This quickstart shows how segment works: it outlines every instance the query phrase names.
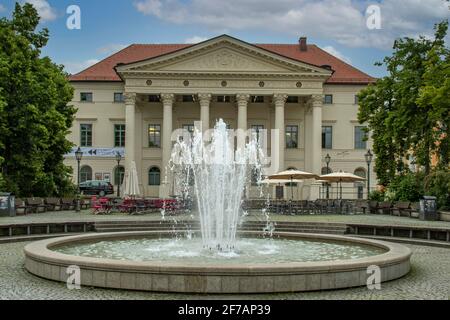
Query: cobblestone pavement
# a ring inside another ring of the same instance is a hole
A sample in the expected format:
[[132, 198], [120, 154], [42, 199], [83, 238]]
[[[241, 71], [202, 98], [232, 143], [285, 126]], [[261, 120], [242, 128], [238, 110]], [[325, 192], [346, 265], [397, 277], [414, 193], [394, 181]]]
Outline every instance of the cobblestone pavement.
[[380, 291], [370, 291], [365, 288], [357, 288], [333, 291], [291, 294], [249, 295], [242, 296], [232, 295], [221, 296], [201, 295], [185, 295], [163, 294], [117, 290], [109, 290], [84, 287], [80, 290], [69, 290], [62, 284], [38, 278], [28, 273], [23, 266], [24, 259], [23, 248], [28, 243], [16, 243], [12, 244], [5, 244], [0, 246], [0, 299], [48, 299], [52, 300], [69, 299], [126, 299], [131, 300], [138, 299], [143, 300], [162, 299], [187, 299], [191, 300], [206, 299], [306, 299], [336, 299], [340, 300], [355, 299], [435, 299], [448, 300], [450, 296], [450, 249], [408, 245], [413, 251], [412, 264], [412, 272], [404, 278], [383, 284]]
[[[431, 227], [441, 227], [450, 228], [450, 222], [438, 221], [422, 221], [413, 218], [379, 215], [311, 215], [301, 216], [271, 215], [269, 220], [276, 221], [318, 222], [331, 223], [356, 223], [367, 224], [390, 225], [418, 226]], [[136, 215], [132, 216], [123, 214], [101, 215], [92, 215], [89, 210], [80, 213], [76, 213], [72, 211], [43, 213], [44, 214], [33, 214], [25, 216], [11, 217], [0, 217], [0, 225], [5, 224], [36, 223], [72, 221], [100, 221], [123, 220], [161, 220], [161, 214], [156, 213], [145, 215]], [[192, 219], [198, 214], [194, 213], [191, 215], [167, 216], [166, 219], [177, 219], [179, 220]], [[245, 219], [254, 220], [265, 220], [265, 216], [262, 213], [254, 212]]]

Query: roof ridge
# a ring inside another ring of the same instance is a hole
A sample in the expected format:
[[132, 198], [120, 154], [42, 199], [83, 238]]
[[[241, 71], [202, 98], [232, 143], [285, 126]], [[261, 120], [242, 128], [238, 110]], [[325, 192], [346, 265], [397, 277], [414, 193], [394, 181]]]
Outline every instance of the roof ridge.
[[374, 79], [376, 79], [375, 78], [369, 75], [363, 71], [346, 62], [338, 57], [335, 56], [329, 53], [317, 45], [315, 44], [310, 44], [310, 45], [315, 47], [326, 54], [331, 56], [333, 57], [342, 63], [351, 68], [363, 74], [369, 78]]

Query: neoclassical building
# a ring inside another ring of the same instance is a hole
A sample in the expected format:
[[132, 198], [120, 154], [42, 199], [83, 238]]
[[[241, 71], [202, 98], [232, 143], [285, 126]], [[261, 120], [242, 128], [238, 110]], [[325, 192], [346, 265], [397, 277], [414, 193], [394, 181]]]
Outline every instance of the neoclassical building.
[[[356, 94], [375, 79], [308, 42], [303, 36], [297, 44], [250, 44], [227, 35], [223, 35], [195, 45], [177, 44], [131, 45], [87, 69], [70, 77], [75, 93], [72, 103], [78, 110], [69, 139], [84, 150], [80, 180], [110, 180], [115, 186], [132, 161], [136, 161], [142, 191], [145, 196], [170, 196], [170, 183], [164, 179], [164, 169], [170, 158], [172, 145], [171, 134], [176, 129], [193, 130], [194, 122], [201, 121], [203, 128], [211, 128], [220, 117], [233, 129], [251, 130], [278, 129], [281, 137], [277, 159], [281, 169], [294, 168], [320, 174], [326, 172], [325, 156], [331, 156], [330, 171], [342, 170], [367, 176], [367, 167], [364, 157], [372, 142], [364, 140], [364, 126], [357, 122], [358, 103]], [[319, 196], [318, 188], [311, 186], [298, 197], [313, 199]], [[76, 170], [76, 162], [73, 153], [66, 156], [66, 162]], [[119, 167], [114, 158], [119, 151], [124, 158]], [[366, 192], [362, 185], [351, 197], [360, 196]], [[374, 173], [370, 171], [372, 181], [377, 181]]]

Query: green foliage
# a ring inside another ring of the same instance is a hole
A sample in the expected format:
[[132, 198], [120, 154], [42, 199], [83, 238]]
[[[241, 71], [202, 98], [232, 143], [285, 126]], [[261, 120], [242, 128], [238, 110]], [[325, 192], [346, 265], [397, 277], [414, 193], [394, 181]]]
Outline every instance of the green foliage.
[[387, 191], [388, 197], [390, 201], [402, 201], [419, 202], [420, 198], [424, 195], [423, 180], [424, 182], [424, 175], [421, 173], [413, 174], [415, 173], [410, 173], [398, 176], [393, 179]]
[[66, 138], [72, 124], [76, 110], [68, 105], [73, 95], [73, 91], [61, 66], [56, 65], [47, 57], [41, 57], [41, 50], [48, 42], [48, 30], [36, 31], [40, 18], [32, 5], [26, 3], [22, 6], [17, 3], [11, 20], [4, 18], [0, 19], [0, 154], [2, 158], [0, 162], [4, 182], [0, 190], [7, 190], [19, 196], [39, 196], [58, 195], [70, 189], [69, 168], [63, 165], [63, 155], [70, 151], [72, 145]]
[[406, 38], [395, 41], [393, 55], [384, 59], [389, 74], [364, 90], [359, 94], [360, 108], [358, 118], [361, 123], [367, 123], [374, 142], [374, 151], [377, 157], [375, 170], [381, 185], [387, 186], [398, 174], [402, 175], [408, 173], [408, 168], [404, 163], [409, 153], [413, 152], [418, 165], [424, 167], [426, 174], [431, 173], [431, 154], [441, 154], [440, 158], [442, 167], [449, 167], [449, 121], [450, 85], [448, 64], [450, 60], [449, 51], [445, 46], [444, 39], [447, 33], [448, 23], [444, 22], [436, 26], [435, 39], [428, 39], [423, 36], [418, 39]]
[[428, 176], [424, 180], [424, 187], [426, 191], [426, 195], [434, 196], [437, 197], [438, 207], [441, 209], [450, 210], [450, 172], [447, 170], [439, 170], [434, 172]]
[[381, 191], [375, 190], [377, 191], [372, 191], [369, 196], [369, 200], [373, 201], [382, 202], [384, 201], [385, 197], [385, 193]]

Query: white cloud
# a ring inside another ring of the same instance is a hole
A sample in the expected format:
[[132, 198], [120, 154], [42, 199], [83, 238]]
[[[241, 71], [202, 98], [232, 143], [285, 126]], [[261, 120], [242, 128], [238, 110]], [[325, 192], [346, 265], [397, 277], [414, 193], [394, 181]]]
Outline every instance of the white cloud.
[[326, 46], [322, 48], [323, 50], [336, 57], [349, 64], [351, 64], [351, 59], [344, 55], [339, 51], [332, 46]]
[[97, 49], [97, 51], [99, 54], [108, 55], [115, 53], [127, 47], [127, 45], [119, 44], [110, 44], [106, 45]]
[[45, 0], [27, 0], [25, 1], [33, 5], [36, 9], [43, 22], [48, 21], [52, 21], [56, 19], [57, 17], [57, 13], [55, 9]]
[[188, 44], [194, 44], [198, 43], [203, 42], [209, 39], [210, 38], [198, 36], [194, 36], [192, 37], [191, 37], [185, 40], [185, 43]]
[[69, 62], [63, 63], [65, 67], [65, 71], [69, 73], [70, 74], [74, 74], [78, 73], [91, 66], [99, 62], [101, 60], [95, 59], [89, 59], [84, 61], [78, 62]]
[[[446, 0], [296, 0], [227, 0], [192, 0], [188, 2], [180, 0], [136, 0], [135, 6], [142, 14], [156, 17], [162, 20], [181, 25], [197, 25], [215, 33], [251, 29], [261, 31], [277, 32], [296, 36], [305, 35], [318, 38], [334, 40], [341, 44], [351, 47], [374, 47], [386, 49], [391, 47], [395, 38], [406, 36], [414, 36], [432, 33], [433, 24], [450, 17], [450, 11]], [[382, 30], [371, 30], [367, 29], [365, 13], [367, 8], [371, 4], [377, 5], [381, 8]]]

